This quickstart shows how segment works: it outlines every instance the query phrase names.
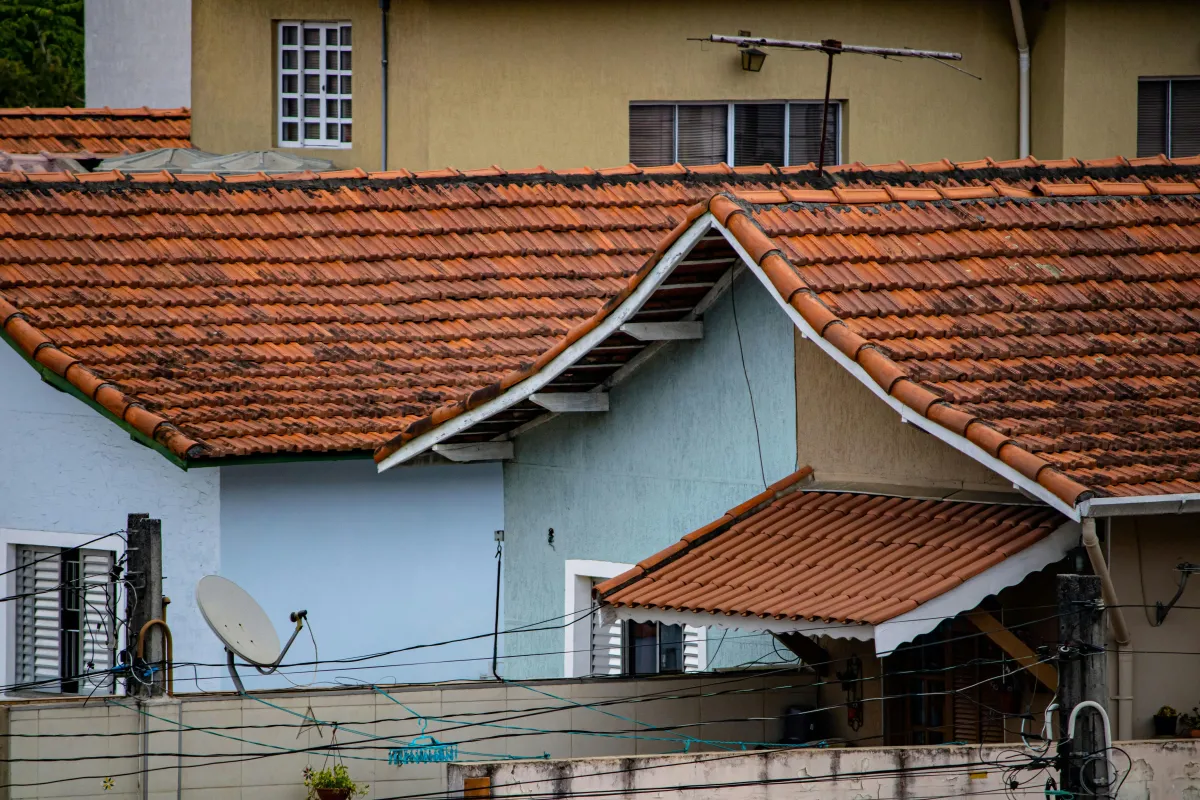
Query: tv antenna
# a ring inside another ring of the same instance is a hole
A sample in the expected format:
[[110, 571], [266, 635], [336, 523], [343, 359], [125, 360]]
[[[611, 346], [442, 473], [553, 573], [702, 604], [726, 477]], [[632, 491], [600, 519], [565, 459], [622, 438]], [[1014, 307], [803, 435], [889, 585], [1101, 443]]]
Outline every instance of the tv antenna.
[[244, 590], [231, 580], [215, 575], [207, 575], [200, 580], [196, 589], [196, 602], [207, 624], [225, 647], [229, 673], [239, 694], [247, 694], [235, 666], [235, 655], [250, 664], [262, 675], [269, 675], [276, 671], [299, 633], [307, 616], [307, 610], [292, 611], [288, 618], [296, 625], [292, 635], [282, 649], [274, 626], [261, 606]]
[[707, 37], [692, 40], [736, 45], [744, 50], [750, 49], [760, 58], [749, 60], [759, 66], [751, 71], [759, 71], [766, 55], [756, 48], [769, 47], [823, 52], [827, 55], [827, 63], [824, 98], [822, 110], [819, 154], [817, 165], [819, 171], [824, 172], [830, 91], [834, 56], [846, 53], [878, 56], [884, 58], [913, 58], [934, 60], [979, 80], [983, 79], [947, 62], [962, 60], [962, 54], [954, 52], [854, 45], [849, 45], [834, 39], [827, 39], [816, 42], [778, 39], [750, 36], [747, 30], [736, 36], [713, 34]]

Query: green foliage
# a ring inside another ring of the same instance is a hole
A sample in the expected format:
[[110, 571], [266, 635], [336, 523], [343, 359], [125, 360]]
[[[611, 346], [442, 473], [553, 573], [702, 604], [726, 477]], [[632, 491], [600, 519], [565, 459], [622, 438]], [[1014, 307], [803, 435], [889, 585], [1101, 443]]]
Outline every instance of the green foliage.
[[344, 764], [338, 763], [332, 767], [314, 771], [311, 767], [306, 767], [303, 772], [304, 778], [304, 785], [309, 788], [308, 799], [313, 800], [317, 798], [316, 789], [342, 789], [349, 790], [349, 797], [353, 798], [358, 795], [367, 795], [369, 785], [355, 783], [350, 777], [348, 770]]
[[1179, 715], [1179, 722], [1180, 730], [1184, 731], [1188, 731], [1200, 729], [1200, 708], [1194, 707], [1191, 713], [1184, 713]]
[[0, 0], [0, 107], [41, 107], [82, 106], [84, 102], [84, 38], [83, 23], [84, 3], [80, 0]]

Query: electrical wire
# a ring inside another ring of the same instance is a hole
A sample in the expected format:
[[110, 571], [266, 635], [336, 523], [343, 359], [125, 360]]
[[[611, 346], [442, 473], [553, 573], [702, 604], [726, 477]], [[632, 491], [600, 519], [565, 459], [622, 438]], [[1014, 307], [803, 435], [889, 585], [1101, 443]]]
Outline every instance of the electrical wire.
[[4, 571], [0, 571], [0, 577], [24, 569], [38, 563], [60, 557], [62, 552], [70, 552], [84, 548], [110, 537], [116, 536], [125, 540], [124, 534], [126, 530], [122, 529], [121, 530], [108, 533], [74, 546], [61, 548], [51, 555], [38, 558]]
[[731, 281], [729, 292], [730, 301], [741, 365], [749, 398], [750, 406], [755, 432], [758, 459], [762, 481], [764, 489], [768, 487], [763, 456], [761, 433], [756, 411], [755, 402], [747, 367], [735, 300], [736, 288], [735, 281]]

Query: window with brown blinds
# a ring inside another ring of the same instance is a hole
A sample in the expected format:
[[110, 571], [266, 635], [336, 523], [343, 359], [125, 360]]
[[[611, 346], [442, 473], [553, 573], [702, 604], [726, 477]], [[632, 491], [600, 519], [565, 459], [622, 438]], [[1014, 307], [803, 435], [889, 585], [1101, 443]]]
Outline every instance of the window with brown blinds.
[[[822, 103], [814, 100], [752, 103], [637, 103], [629, 105], [630, 162], [642, 167], [666, 165], [677, 162], [686, 166], [703, 165], [723, 162], [736, 166], [769, 164], [777, 166], [801, 165], [817, 161], [821, 146]], [[825, 165], [840, 163], [841, 103], [834, 101], [830, 103], [826, 128]]]
[[1200, 155], [1200, 78], [1174, 78], [1170, 79], [1143, 79], [1139, 81], [1138, 96], [1137, 156], [1144, 157], [1165, 154], [1172, 158]]

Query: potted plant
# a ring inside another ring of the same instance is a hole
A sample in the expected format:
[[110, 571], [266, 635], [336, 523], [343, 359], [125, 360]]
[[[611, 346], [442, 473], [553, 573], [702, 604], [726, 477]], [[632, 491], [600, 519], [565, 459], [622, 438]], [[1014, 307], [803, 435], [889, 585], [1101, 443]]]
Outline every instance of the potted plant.
[[317, 771], [307, 766], [303, 772], [305, 785], [308, 789], [307, 800], [349, 800], [359, 795], [367, 795], [368, 785], [355, 783], [351, 778], [345, 765], [339, 763], [330, 768], [323, 768]]
[[1177, 727], [1179, 719], [1179, 714], [1175, 709], [1170, 706], [1164, 705], [1153, 715], [1154, 732], [1156, 736], [1175, 736]]
[[1178, 719], [1180, 734], [1189, 735], [1194, 738], [1200, 738], [1200, 708], [1194, 707], [1191, 713], [1180, 714]]

